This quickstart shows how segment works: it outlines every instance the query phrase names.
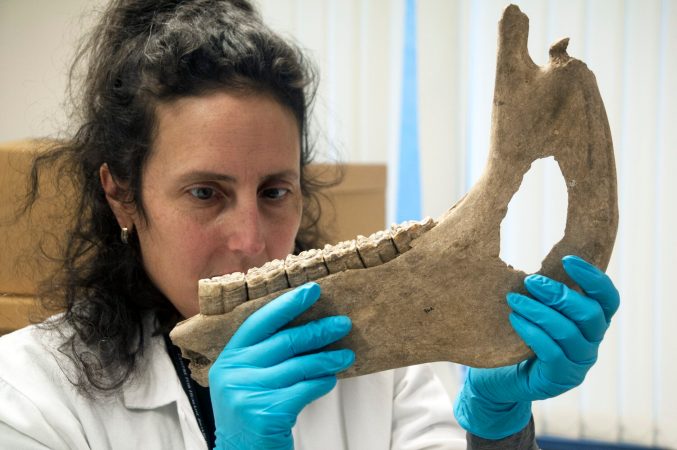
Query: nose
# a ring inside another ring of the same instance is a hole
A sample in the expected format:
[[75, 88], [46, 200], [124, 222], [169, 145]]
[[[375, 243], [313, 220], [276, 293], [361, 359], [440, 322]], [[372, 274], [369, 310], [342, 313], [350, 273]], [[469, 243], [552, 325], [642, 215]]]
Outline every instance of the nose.
[[265, 248], [265, 242], [263, 234], [262, 221], [261, 215], [256, 201], [251, 201], [238, 205], [232, 218], [225, 226], [229, 228], [224, 230], [227, 236], [227, 242], [228, 250], [246, 257], [255, 257], [261, 254]]

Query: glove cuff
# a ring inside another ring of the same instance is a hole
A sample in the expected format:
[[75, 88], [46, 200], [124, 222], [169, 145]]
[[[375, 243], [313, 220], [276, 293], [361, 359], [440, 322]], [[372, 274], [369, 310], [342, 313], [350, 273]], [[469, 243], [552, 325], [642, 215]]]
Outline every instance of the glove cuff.
[[233, 435], [229, 435], [217, 429], [215, 433], [215, 446], [213, 450], [256, 450], [264, 448], [267, 450], [294, 450], [293, 440], [287, 441], [274, 440], [274, 442], [265, 439], [253, 438], [246, 433], [240, 432]]
[[495, 440], [502, 439], [519, 432], [528, 425], [532, 415], [530, 401], [503, 403], [491, 402], [475, 392], [467, 379], [464, 386], [454, 402], [454, 414], [460, 426], [473, 435], [486, 439]]

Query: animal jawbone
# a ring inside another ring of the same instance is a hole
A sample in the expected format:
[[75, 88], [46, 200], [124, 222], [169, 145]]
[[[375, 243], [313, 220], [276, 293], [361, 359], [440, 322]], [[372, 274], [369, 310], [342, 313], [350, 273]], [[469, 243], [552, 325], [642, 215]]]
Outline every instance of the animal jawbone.
[[352, 317], [353, 331], [334, 346], [352, 348], [356, 353], [356, 364], [338, 376], [347, 377], [431, 361], [453, 361], [476, 367], [492, 367], [513, 364], [532, 355], [510, 326], [505, 296], [510, 291], [524, 292], [521, 281], [526, 274], [509, 266], [500, 259], [500, 226], [510, 201], [534, 160], [554, 155], [567, 182], [568, 206], [565, 234], [544, 259], [539, 273], [572, 284], [561, 268], [560, 257], [574, 253], [605, 269], [613, 247], [618, 219], [614, 155], [606, 113], [593, 75], [584, 64], [566, 54], [568, 39], [551, 46], [549, 63], [542, 67], [535, 65], [527, 52], [528, 18], [514, 5], [507, 7], [499, 24], [499, 42], [489, 161], [483, 175], [470, 192], [436, 222], [430, 219], [393, 226], [390, 230], [272, 261], [257, 269], [199, 281], [200, 314], [178, 324], [169, 336], [191, 362], [192, 377], [200, 384], [208, 385], [208, 369], [237, 328], [252, 312], [291, 288], [312, 280], [321, 284], [323, 298], [291, 325], [330, 315], [343, 314]]

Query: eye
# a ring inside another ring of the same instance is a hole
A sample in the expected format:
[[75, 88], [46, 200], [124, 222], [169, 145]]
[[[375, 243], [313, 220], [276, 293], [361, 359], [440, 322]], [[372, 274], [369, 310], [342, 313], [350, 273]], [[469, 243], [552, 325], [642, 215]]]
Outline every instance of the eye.
[[213, 198], [215, 194], [214, 189], [207, 187], [197, 187], [189, 190], [189, 193], [196, 198], [200, 200], [209, 200]]
[[281, 188], [269, 188], [262, 191], [262, 194], [265, 198], [273, 200], [277, 200], [281, 199], [286, 195], [289, 193], [289, 189]]

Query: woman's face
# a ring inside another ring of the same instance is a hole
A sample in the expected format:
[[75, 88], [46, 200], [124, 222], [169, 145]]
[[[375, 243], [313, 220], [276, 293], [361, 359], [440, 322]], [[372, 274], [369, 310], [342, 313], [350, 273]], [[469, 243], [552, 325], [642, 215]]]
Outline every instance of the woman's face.
[[269, 96], [214, 92], [200, 96], [183, 98], [157, 107], [157, 129], [151, 152], [143, 172], [142, 193], [147, 222], [136, 211], [131, 216], [140, 244], [144, 266], [151, 279], [185, 318], [195, 315], [199, 311], [197, 294], [198, 280], [237, 271], [245, 272], [270, 260], [283, 258], [292, 251], [302, 215], [302, 199], [300, 183], [300, 141], [297, 121], [291, 111]]

